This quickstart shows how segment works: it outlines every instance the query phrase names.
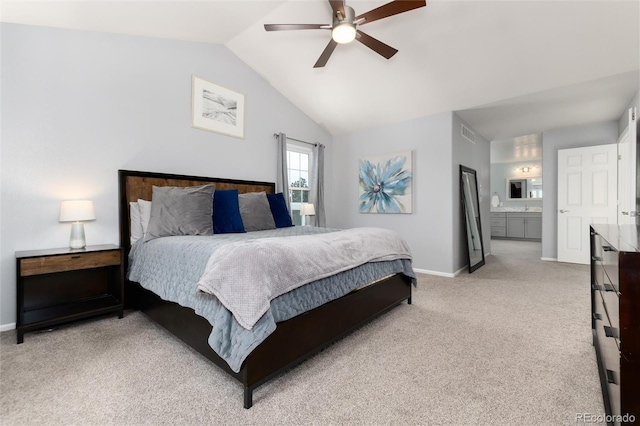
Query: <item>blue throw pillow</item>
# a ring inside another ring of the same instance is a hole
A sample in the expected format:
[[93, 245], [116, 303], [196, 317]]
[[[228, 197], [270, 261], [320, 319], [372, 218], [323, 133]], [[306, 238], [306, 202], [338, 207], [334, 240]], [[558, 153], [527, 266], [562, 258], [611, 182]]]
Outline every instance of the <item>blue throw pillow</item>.
[[216, 190], [213, 196], [213, 234], [232, 233], [244, 233], [245, 231], [239, 209], [238, 194], [238, 190]]
[[267, 194], [267, 197], [269, 204], [273, 217], [275, 223], [277, 228], [289, 227], [294, 226], [291, 217], [287, 208], [283, 193], [279, 193], [275, 194]]

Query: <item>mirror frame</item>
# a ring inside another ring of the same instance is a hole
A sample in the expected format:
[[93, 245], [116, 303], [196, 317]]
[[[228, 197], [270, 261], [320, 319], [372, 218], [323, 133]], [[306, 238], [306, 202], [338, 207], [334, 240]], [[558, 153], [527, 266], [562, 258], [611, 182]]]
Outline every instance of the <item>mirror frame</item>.
[[[477, 177], [476, 170], [460, 165], [460, 197], [462, 206], [462, 210], [466, 226], [465, 241], [467, 248], [467, 255], [470, 274], [485, 264], [485, 256], [479, 203]], [[473, 200], [478, 207], [476, 228], [479, 234], [480, 247], [482, 258], [481, 260], [472, 265], [471, 258], [471, 252], [469, 242], [469, 235], [473, 235], [473, 229], [468, 219], [468, 214], [469, 212], [473, 213], [473, 209], [469, 211], [465, 188], [465, 181], [464, 176], [466, 174], [472, 175], [475, 185], [475, 190], [470, 195], [476, 199]]]
[[[529, 193], [531, 192], [531, 181], [537, 179], [542, 179], [542, 176], [536, 175], [537, 176], [517, 177], [506, 177], [506, 199], [510, 201], [536, 200], [542, 200], [542, 197], [529, 197]], [[523, 197], [519, 198], [512, 198], [510, 185], [512, 181], [524, 181]]]

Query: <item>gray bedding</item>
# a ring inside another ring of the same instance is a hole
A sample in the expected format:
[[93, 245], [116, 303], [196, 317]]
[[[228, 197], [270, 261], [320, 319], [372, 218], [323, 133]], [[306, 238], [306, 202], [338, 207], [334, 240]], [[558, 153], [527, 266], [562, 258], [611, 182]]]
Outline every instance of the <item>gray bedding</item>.
[[138, 242], [132, 247], [129, 257], [128, 280], [140, 283], [142, 287], [151, 290], [162, 298], [192, 309], [212, 323], [212, 332], [208, 340], [210, 346], [228, 363], [232, 370], [238, 372], [246, 356], [275, 330], [277, 322], [284, 321], [346, 294], [354, 289], [396, 273], [402, 273], [416, 281], [409, 258], [368, 263], [310, 283], [283, 294], [272, 300], [269, 308], [249, 330], [241, 326], [230, 311], [225, 308], [215, 296], [197, 290], [197, 284], [211, 256], [220, 248], [229, 243], [254, 239], [333, 232], [337, 230], [311, 227], [291, 227], [241, 234], [218, 234], [211, 236], [176, 236], [160, 238], [145, 242]]

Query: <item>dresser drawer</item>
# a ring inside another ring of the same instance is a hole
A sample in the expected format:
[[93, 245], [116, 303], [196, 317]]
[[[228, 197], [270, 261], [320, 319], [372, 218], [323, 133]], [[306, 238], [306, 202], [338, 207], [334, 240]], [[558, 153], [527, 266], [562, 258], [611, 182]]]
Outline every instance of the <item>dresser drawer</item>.
[[121, 263], [120, 256], [120, 251], [116, 250], [101, 252], [83, 252], [76, 254], [71, 254], [52, 256], [48, 256], [20, 259], [20, 276], [30, 276], [43, 274], [101, 267], [106, 266], [118, 265]]
[[620, 326], [619, 317], [619, 298], [618, 294], [614, 291], [602, 291], [601, 294], [604, 303], [604, 307], [606, 311], [611, 327], [619, 330]]
[[[618, 340], [614, 337], [609, 337], [606, 328], [610, 326], [606, 320], [600, 321], [596, 320], [596, 331], [598, 347], [601, 355], [603, 365], [605, 369], [616, 373], [618, 378], [620, 373], [620, 353], [618, 344]], [[619, 380], [615, 383], [619, 384]]]
[[598, 260], [593, 262], [593, 278], [595, 282], [596, 288], [602, 291], [610, 291], [615, 292], [615, 289], [613, 285], [606, 272], [602, 262]]
[[619, 279], [618, 256], [618, 252], [611, 249], [608, 245], [603, 245], [602, 262], [603, 267], [608, 278], [608, 282], [619, 292]]
[[[607, 383], [607, 391], [608, 391], [611, 410], [611, 415], [623, 415], [621, 408], [620, 375], [616, 372], [606, 372], [608, 378], [612, 381]], [[620, 425], [616, 421], [615, 425]]]
[[594, 304], [593, 308], [594, 310], [594, 318], [598, 321], [596, 325], [603, 321], [609, 322], [606, 310], [605, 311], [603, 299], [600, 291], [596, 290], [595, 289], [593, 298]]
[[491, 218], [501, 218], [505, 219], [506, 217], [506, 212], [491, 212]]

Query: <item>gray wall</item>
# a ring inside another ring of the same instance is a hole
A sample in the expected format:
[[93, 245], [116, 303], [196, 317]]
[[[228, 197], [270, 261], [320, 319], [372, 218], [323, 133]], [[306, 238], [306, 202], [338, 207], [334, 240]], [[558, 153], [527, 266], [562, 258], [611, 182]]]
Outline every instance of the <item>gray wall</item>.
[[[454, 272], [451, 211], [453, 197], [451, 177], [452, 162], [451, 131], [453, 113], [446, 112], [401, 123], [374, 128], [334, 137], [334, 154], [332, 158], [334, 165], [333, 186], [341, 189], [335, 192], [333, 225], [340, 228], [363, 226], [383, 227], [394, 230], [403, 236], [411, 248], [414, 258], [414, 266], [419, 269], [448, 274]], [[361, 214], [358, 210], [358, 158], [390, 153], [404, 150], [413, 150], [413, 214]]]
[[[631, 100], [626, 107], [624, 112], [620, 118], [618, 122], [618, 129], [620, 135], [628, 125], [628, 116], [627, 111], [631, 108], [636, 108], [636, 113], [640, 113], [640, 89]], [[640, 123], [640, 120], [636, 119], [636, 123], [637, 127]]]
[[[542, 175], [542, 161], [526, 161], [528, 162], [496, 163], [491, 165], [491, 184], [490, 197], [494, 192], [497, 193], [504, 207], [542, 207], [543, 200], [534, 200], [530, 199], [522, 200], [508, 200], [507, 197], [506, 183], [508, 178], [527, 178], [537, 176], [543, 177], [543, 198], [544, 196], [544, 178]], [[526, 174], [521, 171], [517, 171], [513, 169], [520, 169], [525, 166], [532, 167], [536, 167], [534, 170]]]
[[[481, 213], [485, 250], [489, 250], [490, 221], [489, 214], [489, 168], [490, 154], [488, 142], [475, 133], [479, 140], [473, 145], [460, 135], [461, 119], [451, 111], [408, 121], [334, 137], [334, 187], [341, 189], [334, 192], [334, 226], [342, 228], [361, 226], [377, 226], [394, 230], [403, 236], [411, 248], [416, 269], [444, 275], [451, 275], [467, 265], [463, 223], [459, 193], [459, 164], [477, 169], [481, 201]], [[362, 214], [358, 212], [358, 158], [395, 152], [404, 150], [413, 150], [413, 214]]]
[[[223, 46], [210, 44], [6, 24], [1, 24], [1, 112], [0, 207], [0, 326], [15, 323], [15, 251], [67, 246], [71, 225], [58, 223], [59, 204], [61, 199], [89, 198], [95, 201], [97, 220], [86, 224], [87, 244], [118, 243], [117, 169], [129, 169], [255, 180], [274, 181], [276, 156], [273, 132], [285, 131], [290, 136], [326, 144], [328, 159], [332, 156], [332, 137]], [[240, 139], [191, 128], [190, 123], [192, 73], [246, 95], [245, 139]], [[332, 186], [329, 178], [326, 191], [329, 217], [332, 212]], [[326, 176], [332, 176], [331, 162], [326, 162]]]
[[544, 191], [542, 234], [542, 259], [557, 259], [557, 190], [558, 168], [558, 150], [562, 149], [602, 145], [616, 143], [618, 135], [618, 121], [605, 122], [553, 130], [543, 132], [542, 136], [543, 144], [543, 161]]
[[[619, 135], [626, 129], [629, 120], [628, 115], [628, 110], [632, 108], [636, 108], [636, 136], [637, 156], [636, 179], [636, 187], [637, 191], [636, 204], [636, 211], [640, 211], [640, 120], [637, 115], [640, 113], [640, 89], [626, 107], [618, 123]], [[640, 223], [637, 218], [636, 219], [636, 223]]]
[[455, 112], [453, 116], [452, 129], [453, 150], [452, 191], [453, 195], [452, 204], [453, 234], [453, 271], [457, 271], [468, 265], [468, 249], [466, 243], [466, 226], [462, 207], [460, 191], [460, 164], [476, 170], [483, 244], [485, 256], [491, 251], [490, 200], [490, 177], [491, 173], [490, 166], [490, 143], [477, 132], [474, 144], [469, 141], [461, 135], [461, 124], [463, 123], [469, 128], [473, 129], [469, 124], [463, 121]]

